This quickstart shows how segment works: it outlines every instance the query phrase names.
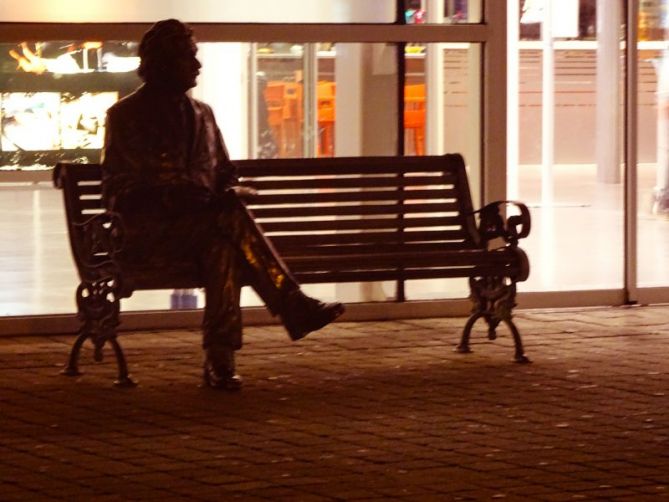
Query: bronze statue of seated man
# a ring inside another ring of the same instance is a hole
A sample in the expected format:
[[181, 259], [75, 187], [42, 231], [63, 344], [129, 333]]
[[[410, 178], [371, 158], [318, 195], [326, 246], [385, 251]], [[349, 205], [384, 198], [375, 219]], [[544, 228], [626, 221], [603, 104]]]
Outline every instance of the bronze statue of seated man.
[[240, 389], [241, 381], [235, 370], [235, 352], [242, 347], [242, 323], [240, 307], [240, 290], [243, 285], [251, 285], [274, 315], [279, 315], [292, 340], [297, 340], [333, 321], [344, 311], [342, 303], [324, 303], [304, 294], [243, 203], [236, 174], [211, 108], [186, 94], [195, 84], [201, 66], [196, 57], [197, 49], [191, 28], [175, 19], [157, 22], [143, 37], [139, 47], [140, 64], [138, 72], [144, 83], [133, 93], [119, 101], [108, 110], [105, 142], [102, 159], [103, 173], [103, 198], [107, 209], [121, 214], [126, 230], [126, 247], [122, 259], [135, 266], [145, 263], [157, 266], [188, 260], [197, 264], [203, 278], [206, 300], [203, 323], [204, 381], [208, 386], [230, 390]]

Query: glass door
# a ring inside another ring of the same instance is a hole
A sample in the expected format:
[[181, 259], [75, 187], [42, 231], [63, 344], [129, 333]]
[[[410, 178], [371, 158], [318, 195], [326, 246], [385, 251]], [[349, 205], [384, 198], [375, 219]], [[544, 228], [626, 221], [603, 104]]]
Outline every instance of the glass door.
[[637, 279], [639, 302], [665, 302], [669, 297], [669, 30], [667, 11], [669, 4], [667, 0], [643, 1], [629, 7], [630, 24], [637, 27], [637, 46], [634, 54], [635, 72], [633, 83], [636, 87], [634, 97], [639, 108], [636, 116], [637, 132], [635, 140], [636, 174], [634, 192], [637, 211], [632, 223], [636, 231], [636, 254], [638, 258], [634, 270]]
[[508, 0], [508, 125], [507, 194], [531, 205], [534, 231], [525, 244], [534, 270], [528, 281], [520, 286], [521, 291], [546, 294], [570, 291], [559, 301], [548, 301], [553, 305], [567, 304], [636, 303], [666, 302], [669, 297], [669, 42], [668, 1], [544, 0]]
[[529, 280], [518, 287], [523, 292], [606, 291], [622, 291], [624, 284], [624, 115], [624, 30], [622, 2], [606, 2], [606, 9], [598, 9], [595, 2], [583, 0], [508, 1], [509, 30], [508, 143], [508, 198], [521, 200], [530, 206], [534, 230], [522, 245], [529, 255], [532, 271]]

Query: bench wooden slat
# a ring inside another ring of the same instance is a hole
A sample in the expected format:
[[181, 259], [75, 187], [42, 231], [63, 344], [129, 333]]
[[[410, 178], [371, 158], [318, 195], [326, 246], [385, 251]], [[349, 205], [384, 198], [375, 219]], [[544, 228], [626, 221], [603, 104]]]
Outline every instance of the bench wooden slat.
[[[295, 272], [295, 277], [302, 283], [316, 284], [321, 283], [330, 283], [334, 282], [341, 283], [379, 281], [414, 280], [429, 279], [466, 278], [473, 275], [484, 276], [501, 276], [499, 267], [463, 267], [459, 269], [447, 269], [431, 268], [399, 271], [395, 268], [383, 271], [330, 271], [326, 273], [312, 272]], [[505, 273], [512, 275], [515, 271], [510, 268]]]
[[280, 177], [289, 176], [348, 175], [390, 174], [438, 172], [450, 173], [456, 171], [455, 167], [449, 163], [445, 157], [404, 157], [400, 163], [396, 158], [387, 157], [333, 158], [309, 159], [272, 159], [271, 162], [252, 160], [240, 160], [234, 162], [237, 167], [241, 177], [257, 178], [267, 176], [276, 176]]
[[85, 198], [79, 198], [77, 202], [78, 208], [82, 211], [94, 209], [102, 209], [103, 207], [101, 198], [91, 199]]
[[297, 220], [270, 222], [263, 222], [262, 227], [267, 233], [286, 232], [305, 232], [349, 230], [384, 229], [403, 229], [421, 227], [445, 227], [460, 226], [461, 218], [455, 217], [409, 218], [395, 218], [341, 219], [315, 220], [308, 221]]
[[430, 176], [425, 175], [407, 176], [390, 175], [386, 176], [328, 177], [293, 178], [256, 178], [243, 183], [245, 185], [251, 186], [259, 190], [296, 190], [325, 189], [329, 190], [358, 188], [407, 187], [441, 185], [452, 185], [455, 180], [454, 176], [436, 173]]
[[252, 200], [254, 206], [264, 205], [299, 204], [311, 204], [341, 202], [349, 202], [397, 201], [398, 206], [401, 203], [397, 200], [456, 200], [458, 196], [456, 189], [423, 189], [421, 190], [379, 190], [326, 192], [298, 193], [260, 194]]
[[101, 207], [96, 207], [86, 208], [81, 211], [81, 216], [83, 220], [87, 219], [94, 215], [100, 214], [105, 212], [104, 208], [100, 206]]
[[[287, 247], [282, 249], [283, 256], [288, 257], [308, 255], [317, 257], [324, 256], [351, 255], [358, 255], [365, 259], [371, 259], [379, 253], [379, 246], [375, 244], [339, 244], [334, 246], [322, 245], [303, 246], [297, 247]], [[384, 252], [403, 252], [419, 254], [425, 252], [439, 252], [465, 250], [469, 250], [473, 249], [471, 244], [463, 241], [453, 241], [451, 242], [427, 243], [415, 243], [387, 244], [383, 246]]]
[[466, 266], [489, 265], [504, 265], [509, 263], [516, 257], [512, 253], [496, 252], [492, 253], [482, 249], [474, 250], [428, 252], [424, 252], [420, 254], [405, 252], [378, 252], [372, 261], [368, 256], [358, 254], [340, 255], [307, 255], [285, 258], [293, 270], [375, 270], [387, 268], [424, 268], [428, 267], [457, 268]]
[[438, 202], [391, 204], [339, 205], [320, 205], [304, 206], [272, 207], [254, 206], [252, 202], [248, 205], [258, 222], [267, 219], [295, 217], [340, 216], [348, 216], [357, 215], [364, 216], [433, 213], [456, 213], [459, 209], [457, 202]]
[[101, 195], [102, 189], [101, 183], [89, 184], [85, 184], [77, 183], [77, 190], [78, 194], [85, 195]]
[[298, 248], [317, 244], [324, 245], [342, 245], [355, 243], [382, 246], [396, 244], [400, 242], [438, 242], [469, 241], [467, 234], [463, 230], [451, 231], [438, 230], [433, 231], [389, 232], [374, 232], [307, 234], [267, 235], [278, 250], [282, 252], [291, 248]]

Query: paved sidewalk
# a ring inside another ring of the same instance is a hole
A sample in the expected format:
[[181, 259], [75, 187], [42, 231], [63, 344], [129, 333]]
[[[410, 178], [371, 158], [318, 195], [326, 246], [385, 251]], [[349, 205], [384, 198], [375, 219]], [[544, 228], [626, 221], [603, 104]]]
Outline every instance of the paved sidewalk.
[[228, 394], [199, 387], [201, 356], [197, 331], [130, 334], [121, 336], [138, 388], [121, 390], [111, 386], [116, 367], [110, 353], [103, 364], [93, 364], [89, 349], [82, 356], [83, 377], [69, 378], [57, 374], [73, 340], [70, 336], [0, 338], [0, 500], [279, 500], [302, 501], [339, 500], [518, 500], [561, 501], [587, 499], [640, 501], [669, 499], [669, 306], [518, 313], [517, 320], [533, 365], [513, 364], [511, 339], [504, 330], [496, 342], [488, 342], [480, 330], [473, 337], [474, 354], [462, 355], [453, 352], [464, 318], [336, 324], [293, 344], [278, 326], [249, 328], [237, 365], [246, 382], [242, 393]]

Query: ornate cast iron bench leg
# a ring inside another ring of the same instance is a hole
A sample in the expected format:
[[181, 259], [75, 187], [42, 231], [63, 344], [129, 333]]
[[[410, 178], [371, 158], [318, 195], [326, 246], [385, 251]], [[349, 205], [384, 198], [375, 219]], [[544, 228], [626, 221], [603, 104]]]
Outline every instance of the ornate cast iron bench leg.
[[78, 288], [76, 294], [78, 309], [78, 315], [83, 324], [78, 336], [74, 343], [66, 366], [61, 373], [68, 376], [76, 376], [81, 375], [78, 366], [78, 362], [82, 345], [87, 339], [91, 339], [94, 346], [94, 360], [100, 363], [103, 359], [103, 347], [108, 341], [112, 346], [117, 361], [118, 371], [118, 379], [114, 382], [116, 386], [131, 387], [136, 385], [129, 375], [125, 358], [123, 351], [117, 339], [116, 328], [119, 323], [118, 319], [120, 307], [120, 302], [116, 294], [116, 287], [113, 280], [109, 279], [90, 283], [81, 283]]
[[82, 374], [78, 367], [78, 362], [81, 348], [86, 339], [90, 337], [86, 327], [82, 327], [72, 347], [68, 360], [68, 362], [65, 367], [60, 373], [67, 376], [79, 376]]
[[464, 328], [461, 340], [456, 350], [461, 353], [470, 353], [471, 349], [469, 343], [471, 331], [477, 320], [484, 318], [488, 325], [488, 339], [493, 340], [497, 338], [496, 330], [500, 322], [504, 322], [512, 333], [515, 349], [514, 360], [519, 363], [530, 363], [530, 359], [525, 355], [521, 337], [512, 319], [512, 311], [515, 306], [516, 286], [514, 281], [507, 285], [505, 278], [495, 277], [475, 277], [469, 279], [472, 300], [474, 304], [473, 311]]

